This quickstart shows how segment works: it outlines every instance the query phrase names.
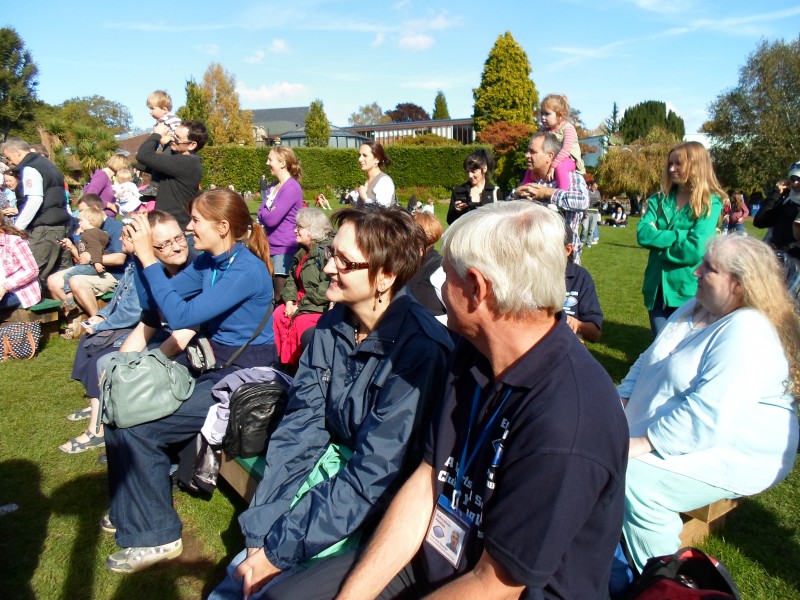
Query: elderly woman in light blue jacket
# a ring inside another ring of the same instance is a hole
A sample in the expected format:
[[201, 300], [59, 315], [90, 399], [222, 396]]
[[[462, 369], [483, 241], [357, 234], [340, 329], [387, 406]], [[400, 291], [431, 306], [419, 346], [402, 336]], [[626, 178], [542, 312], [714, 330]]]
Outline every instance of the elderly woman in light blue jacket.
[[[676, 311], [648, 350], [640, 356], [618, 388], [627, 416], [631, 438], [627, 475], [624, 535], [636, 566], [641, 570], [648, 557], [674, 553], [679, 548], [682, 523], [679, 514], [719, 500], [755, 494], [783, 480], [792, 469], [798, 443], [798, 426], [794, 395], [800, 387], [800, 320], [784, 285], [780, 268], [768, 245], [752, 238], [730, 236], [713, 241], [695, 274], [698, 280], [697, 296]], [[756, 361], [755, 369], [742, 370], [740, 358], [745, 352]]]

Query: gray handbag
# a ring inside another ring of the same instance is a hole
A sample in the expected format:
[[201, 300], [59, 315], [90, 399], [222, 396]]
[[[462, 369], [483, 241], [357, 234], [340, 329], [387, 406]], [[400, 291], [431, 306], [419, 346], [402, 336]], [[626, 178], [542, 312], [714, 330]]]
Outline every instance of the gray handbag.
[[97, 426], [101, 417], [104, 423], [121, 428], [125, 428], [160, 419], [174, 413], [191, 395], [194, 389], [195, 383], [187, 368], [169, 359], [158, 349], [153, 349], [142, 352], [121, 352], [114, 355], [105, 371], [100, 388], [100, 409]]

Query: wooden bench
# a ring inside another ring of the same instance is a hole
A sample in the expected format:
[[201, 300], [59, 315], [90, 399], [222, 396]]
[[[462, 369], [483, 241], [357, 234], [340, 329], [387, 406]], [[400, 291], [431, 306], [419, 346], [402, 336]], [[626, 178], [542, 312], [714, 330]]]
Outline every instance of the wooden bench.
[[219, 474], [243, 499], [249, 503], [255, 492], [256, 487], [263, 477], [265, 462], [265, 458], [262, 456], [244, 459], [240, 458], [231, 459], [223, 451]]
[[735, 499], [723, 499], [708, 505], [686, 513], [681, 514], [684, 524], [680, 538], [682, 547], [689, 546], [694, 546], [702, 542], [712, 531], [716, 531], [724, 525], [726, 516], [743, 502], [742, 498]]
[[[41, 324], [42, 338], [46, 340], [58, 335], [62, 317], [59, 311], [63, 304], [61, 301], [49, 298], [43, 298], [39, 303], [28, 308], [4, 309], [0, 311], [0, 323], [31, 322], [39, 321]], [[97, 298], [99, 308], [105, 307], [113, 296], [114, 292], [108, 292]], [[82, 335], [82, 330], [77, 333]]]
[[4, 309], [0, 315], [0, 322], [7, 322], [11, 323], [18, 322], [25, 323], [38, 321], [41, 322], [42, 336], [45, 340], [58, 335], [60, 314], [59, 309], [62, 305], [61, 301], [50, 299], [42, 299], [42, 301], [35, 305], [28, 308]]
[[[743, 498], [723, 499], [709, 505], [681, 514], [684, 524], [680, 537], [681, 541], [681, 547], [699, 545], [712, 531], [716, 531], [723, 526], [727, 515], [742, 503]], [[223, 453], [219, 474], [245, 501], [250, 502], [255, 492], [256, 487], [263, 477], [265, 462], [264, 456], [245, 459], [240, 458], [232, 459]]]

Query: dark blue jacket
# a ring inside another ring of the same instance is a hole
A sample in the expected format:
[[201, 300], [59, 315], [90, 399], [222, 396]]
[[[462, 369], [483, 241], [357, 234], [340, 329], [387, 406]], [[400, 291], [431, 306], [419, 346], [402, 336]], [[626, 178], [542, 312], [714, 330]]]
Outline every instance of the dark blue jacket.
[[[398, 487], [421, 460], [422, 447], [433, 410], [442, 398], [445, 364], [452, 346], [448, 333], [404, 288], [396, 295], [376, 328], [359, 346], [355, 346], [349, 308], [339, 304], [320, 318], [311, 344], [303, 354], [290, 394], [287, 412], [270, 441], [264, 476], [248, 509], [239, 519], [248, 547], [264, 547], [268, 559], [281, 570], [314, 555], [376, 521]], [[353, 449], [354, 456], [336, 476], [314, 487], [290, 510], [296, 492], [331, 441]]]
[[29, 167], [39, 172], [43, 181], [43, 203], [27, 227], [28, 231], [38, 226], [67, 226], [70, 221], [70, 216], [65, 207], [66, 201], [64, 178], [55, 164], [34, 152], [29, 152], [16, 167], [21, 175], [24, 168]]

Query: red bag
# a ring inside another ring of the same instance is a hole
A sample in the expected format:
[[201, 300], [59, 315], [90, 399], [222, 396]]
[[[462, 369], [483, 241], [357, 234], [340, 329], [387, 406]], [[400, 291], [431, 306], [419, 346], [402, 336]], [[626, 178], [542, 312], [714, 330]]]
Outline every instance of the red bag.
[[650, 558], [646, 564], [640, 576], [623, 597], [627, 600], [741, 600], [740, 594], [728, 569], [720, 562], [695, 548], [686, 547], [672, 555]]

